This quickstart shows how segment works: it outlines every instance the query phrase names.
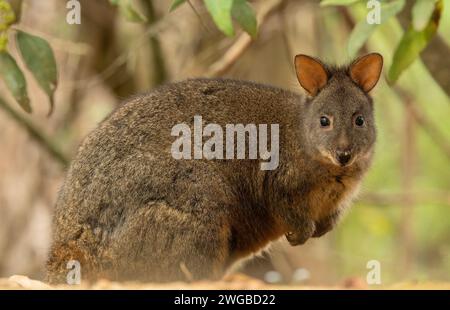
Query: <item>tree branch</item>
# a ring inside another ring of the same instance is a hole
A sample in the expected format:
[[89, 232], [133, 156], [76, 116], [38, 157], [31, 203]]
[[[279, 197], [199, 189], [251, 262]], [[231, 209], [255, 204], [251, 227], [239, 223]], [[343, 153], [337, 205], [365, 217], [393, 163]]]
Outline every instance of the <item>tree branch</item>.
[[57, 161], [64, 166], [68, 166], [70, 161], [62, 151], [45, 135], [33, 124], [26, 118], [12, 108], [6, 102], [3, 98], [0, 97], [0, 108], [4, 110], [7, 114], [15, 120], [17, 124], [24, 128], [33, 139], [42, 147]]
[[[153, 65], [155, 70], [154, 73], [154, 85], [159, 85], [163, 83], [167, 79], [167, 75], [163, 55], [159, 39], [157, 35], [149, 36], [149, 42], [152, 53]], [[142, 3], [145, 9], [148, 21], [148, 25], [151, 26], [157, 22], [157, 18], [154, 6], [152, 0], [143, 0]]]

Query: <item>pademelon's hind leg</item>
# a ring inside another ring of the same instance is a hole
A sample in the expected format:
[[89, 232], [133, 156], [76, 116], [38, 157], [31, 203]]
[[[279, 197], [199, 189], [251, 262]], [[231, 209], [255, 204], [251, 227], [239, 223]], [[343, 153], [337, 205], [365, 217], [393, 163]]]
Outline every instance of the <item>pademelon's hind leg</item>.
[[[113, 256], [119, 257], [119, 278], [153, 282], [188, 281], [202, 279], [219, 279], [223, 276], [228, 258], [228, 252], [229, 232], [223, 220], [217, 218], [202, 218], [194, 213], [183, 212], [169, 206], [164, 202], [154, 202], [144, 208], [138, 209], [133, 215], [128, 215], [120, 230], [118, 237], [119, 242], [112, 248]], [[203, 206], [199, 206], [199, 210], [208, 209]]]
[[[101, 248], [100, 244], [89, 227], [80, 228], [80, 234], [75, 237], [71, 240], [65, 241], [56, 241], [52, 244], [46, 265], [46, 281], [52, 284], [67, 284], [67, 277], [70, 271], [80, 272], [81, 280], [94, 280], [100, 278], [114, 278], [110, 273], [112, 271], [106, 269], [107, 264], [101, 261], [101, 258], [98, 254]], [[77, 271], [72, 268], [80, 268]]]

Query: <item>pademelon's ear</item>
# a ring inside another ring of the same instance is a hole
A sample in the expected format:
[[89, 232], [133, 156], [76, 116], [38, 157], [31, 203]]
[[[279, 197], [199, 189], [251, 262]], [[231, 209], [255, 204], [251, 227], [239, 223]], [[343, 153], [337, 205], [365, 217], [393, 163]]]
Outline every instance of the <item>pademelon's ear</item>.
[[295, 56], [295, 65], [297, 77], [300, 84], [310, 95], [315, 96], [326, 84], [328, 80], [328, 76], [326, 71], [322, 63], [312, 57], [300, 54]]
[[372, 53], [361, 57], [356, 60], [350, 65], [349, 72], [350, 76], [354, 82], [358, 84], [365, 92], [369, 92], [377, 83], [381, 74], [382, 69], [383, 65], [383, 58], [380, 54], [376, 53]]

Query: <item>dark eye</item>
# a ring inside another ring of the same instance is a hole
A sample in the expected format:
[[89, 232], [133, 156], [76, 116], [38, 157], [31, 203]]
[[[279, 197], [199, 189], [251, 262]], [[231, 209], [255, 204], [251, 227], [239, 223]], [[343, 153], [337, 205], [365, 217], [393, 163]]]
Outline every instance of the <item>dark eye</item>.
[[364, 125], [364, 117], [362, 116], [357, 116], [355, 120], [355, 124], [360, 127]]
[[330, 126], [330, 121], [328, 117], [324, 116], [323, 115], [320, 119], [320, 123], [322, 127], [326, 127]]

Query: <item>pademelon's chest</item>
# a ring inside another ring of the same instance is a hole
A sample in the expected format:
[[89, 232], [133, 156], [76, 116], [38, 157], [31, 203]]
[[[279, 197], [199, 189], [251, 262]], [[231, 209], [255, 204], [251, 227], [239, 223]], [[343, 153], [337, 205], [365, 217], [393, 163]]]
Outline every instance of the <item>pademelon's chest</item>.
[[308, 206], [314, 220], [319, 220], [344, 208], [349, 204], [357, 192], [359, 187], [359, 182], [357, 179], [345, 176], [329, 176], [318, 182], [311, 184], [306, 196]]

